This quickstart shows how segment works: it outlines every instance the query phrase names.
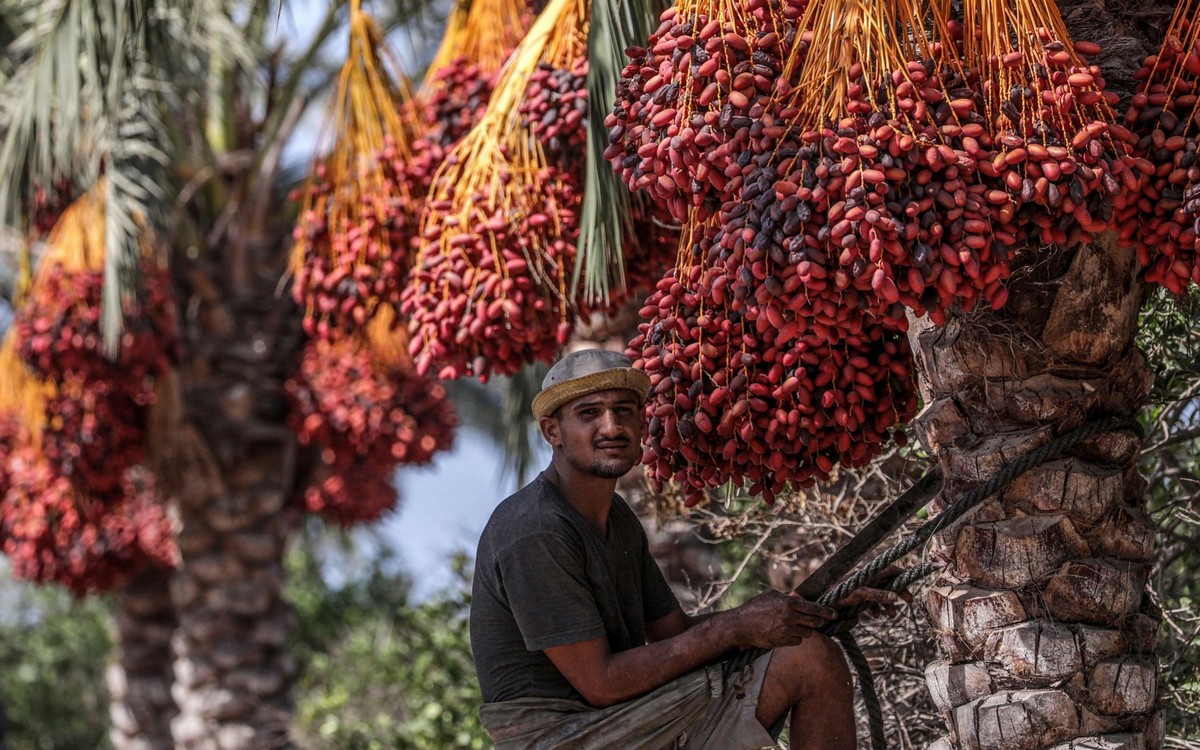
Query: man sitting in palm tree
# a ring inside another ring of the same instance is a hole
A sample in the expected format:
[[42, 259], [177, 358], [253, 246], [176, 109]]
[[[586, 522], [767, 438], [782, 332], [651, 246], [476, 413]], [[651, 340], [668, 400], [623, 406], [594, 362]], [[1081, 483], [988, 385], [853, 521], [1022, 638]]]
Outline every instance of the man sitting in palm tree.
[[[707, 748], [733, 750], [773, 745], [789, 715], [792, 749], [837, 750], [856, 747], [852, 682], [839, 646], [815, 630], [838, 616], [836, 611], [794, 596], [768, 591], [735, 609], [702, 616], [685, 615], [649, 552], [647, 538], [636, 516], [615, 492], [615, 483], [639, 461], [649, 378], [622, 355], [604, 350], [583, 350], [566, 356], [549, 371], [532, 406], [543, 436], [554, 450], [550, 465], [535, 480], [502, 502], [493, 512], [478, 546], [471, 615], [471, 641], [483, 696], [482, 721], [499, 748]], [[845, 604], [895, 601], [893, 593], [865, 588]]]

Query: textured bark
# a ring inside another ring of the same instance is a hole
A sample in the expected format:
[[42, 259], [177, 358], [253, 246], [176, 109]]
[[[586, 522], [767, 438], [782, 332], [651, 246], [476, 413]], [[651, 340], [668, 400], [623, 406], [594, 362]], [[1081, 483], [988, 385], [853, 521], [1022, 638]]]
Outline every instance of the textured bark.
[[[1040, 750], [1044, 748], [1158, 748], [1155, 707], [1157, 674], [1152, 657], [1154, 613], [1143, 592], [1154, 549], [1153, 527], [1142, 507], [1144, 483], [1136, 470], [1137, 440], [1119, 432], [1093, 436], [1069, 456], [1038, 466], [986, 501], [956, 527], [937, 535], [931, 552], [944, 566], [925, 603], [945, 660], [930, 666], [926, 681], [950, 731], [942, 745], [959, 750]], [[917, 420], [918, 434], [947, 476], [941, 502], [950, 504], [1015, 458], [1100, 415], [1136, 413], [1147, 393], [1150, 377], [1133, 340], [1142, 293], [1133, 259], [1103, 237], [1095, 246], [1056, 254], [1016, 273], [1011, 286], [1012, 311], [977, 311], [938, 329], [919, 319], [910, 331], [927, 406]]]
[[[175, 657], [173, 694], [180, 710], [170, 727], [178, 750], [253, 750], [291, 747], [287, 732], [292, 708], [290, 689], [297, 668], [285, 647], [293, 616], [283, 597], [283, 555], [296, 515], [291, 504], [297, 474], [295, 438], [287, 426], [282, 385], [294, 367], [301, 341], [296, 310], [276, 297], [272, 273], [243, 275], [241, 284], [216, 285], [221, 273], [193, 268], [190, 284], [189, 358], [181, 373], [184, 418], [171, 432], [176, 438], [172, 483], [177, 492], [181, 564], [172, 583], [172, 595], [180, 623], [173, 644]], [[232, 293], [250, 283], [252, 293]]]
[[116, 658], [107, 671], [106, 680], [110, 695], [111, 741], [115, 750], [170, 750], [173, 746], [170, 723], [177, 713], [171, 690], [173, 675], [172, 638], [178, 624], [169, 592], [170, 573], [151, 569], [126, 584], [116, 595], [114, 601], [117, 650]]

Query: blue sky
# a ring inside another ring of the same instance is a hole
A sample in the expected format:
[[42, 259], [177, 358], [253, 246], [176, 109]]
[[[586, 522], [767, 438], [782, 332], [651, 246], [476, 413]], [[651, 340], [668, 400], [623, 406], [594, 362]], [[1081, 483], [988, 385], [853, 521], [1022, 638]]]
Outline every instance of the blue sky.
[[[473, 558], [479, 535], [494, 506], [517, 489], [513, 472], [506, 471], [507, 462], [488, 439], [469, 429], [460, 429], [453, 451], [438, 455], [429, 467], [397, 471], [396, 479], [401, 498], [400, 508], [380, 521], [380, 530], [414, 578], [414, 595], [419, 598], [429, 595], [449, 580], [447, 558], [456, 550], [467, 549]], [[549, 448], [541, 442], [542, 454], [533, 464], [534, 475], [549, 462]]]

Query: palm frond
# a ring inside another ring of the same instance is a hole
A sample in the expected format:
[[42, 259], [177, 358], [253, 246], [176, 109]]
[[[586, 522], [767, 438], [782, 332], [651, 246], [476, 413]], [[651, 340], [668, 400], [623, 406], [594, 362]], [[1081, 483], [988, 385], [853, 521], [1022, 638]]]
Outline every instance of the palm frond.
[[107, 61], [96, 38], [97, 30], [86, 0], [53, 0], [39, 3], [34, 0], [7, 0], [3, 15], [15, 19], [21, 31], [5, 55], [15, 65], [0, 97], [0, 129], [4, 133], [0, 153], [0, 221], [13, 226], [19, 225], [23, 196], [31, 182], [50, 185], [57, 176], [66, 174], [94, 179], [98, 164], [78, 164], [77, 153], [88, 140], [85, 132], [91, 123], [83, 114], [103, 108], [102, 72]]
[[613, 284], [624, 284], [622, 241], [631, 231], [630, 207], [632, 198], [602, 155], [608, 143], [604, 120], [614, 105], [617, 83], [626, 60], [624, 51], [627, 47], [644, 43], [652, 31], [662, 8], [658, 1], [638, 2], [631, 0], [593, 0], [588, 45], [589, 69], [587, 81], [589, 110], [585, 173], [585, 190], [580, 221], [580, 234], [573, 286], [582, 282], [584, 297], [590, 302], [606, 301]]
[[15, 14], [5, 13], [9, 8], [9, 2], [0, 2], [0, 49], [7, 50], [6, 54], [0, 56], [0, 85], [4, 85], [11, 76], [16, 66], [16, 59], [10, 56], [15, 42], [20, 35], [21, 29], [21, 19]]
[[122, 300], [138, 291], [141, 285], [138, 272], [139, 236], [148, 228], [163, 226], [162, 208], [165, 198], [162, 187], [167, 159], [158, 142], [162, 127], [154, 107], [146, 107], [140, 98], [163, 84], [154, 78], [152, 69], [142, 61], [137, 61], [134, 74], [129, 77], [129, 85], [119, 96], [111, 123], [103, 133], [106, 141], [100, 145], [108, 157], [106, 168], [106, 184], [105, 269], [101, 313], [105, 350], [111, 354], [117, 353], [123, 322], [121, 318]]
[[537, 428], [532, 415], [532, 400], [539, 391], [548, 368], [545, 364], [536, 363], [525, 367], [507, 380], [502, 416], [505, 428], [503, 445], [506, 454], [513, 460], [517, 485], [525, 484], [535, 456], [533, 435]]
[[62, 176], [70, 177], [78, 189], [94, 183], [102, 173], [106, 176], [106, 259], [102, 322], [106, 350], [115, 352], [121, 329], [121, 297], [136, 293], [137, 236], [158, 217], [152, 208], [161, 203], [160, 174], [166, 158], [158, 138], [162, 128], [156, 104], [165, 88], [166, 75], [153, 66], [152, 50], [162, 59], [179, 49], [154, 38], [161, 19], [152, 0], [8, 0], [8, 8], [22, 29], [8, 54], [16, 61], [12, 76], [7, 80], [0, 115], [4, 138], [0, 151], [0, 220], [11, 226], [20, 226], [23, 196], [31, 184], [49, 185]]
[[[263, 40], [254, 35], [246, 34], [228, 13], [226, 0], [192, 0], [184, 18], [186, 22], [181, 39], [189, 50], [203, 50], [206, 56], [226, 67], [236, 66], [248, 71], [256, 70], [264, 56]], [[164, 13], [174, 14], [180, 12], [166, 7]]]

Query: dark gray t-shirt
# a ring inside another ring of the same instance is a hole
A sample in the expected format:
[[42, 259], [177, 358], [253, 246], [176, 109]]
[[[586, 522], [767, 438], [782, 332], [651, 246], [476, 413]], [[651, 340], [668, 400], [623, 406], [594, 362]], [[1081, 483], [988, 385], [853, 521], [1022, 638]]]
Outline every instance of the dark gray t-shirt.
[[638, 519], [622, 499], [615, 495], [609, 515], [607, 539], [566, 501], [542, 475], [500, 504], [494, 511], [480, 538], [476, 562], [470, 619], [471, 642], [484, 702], [490, 703], [525, 697], [544, 697], [584, 700], [542, 651], [548, 648], [607, 636], [613, 653], [645, 644], [645, 624], [667, 615], [679, 605], [649, 551], [647, 539]]

